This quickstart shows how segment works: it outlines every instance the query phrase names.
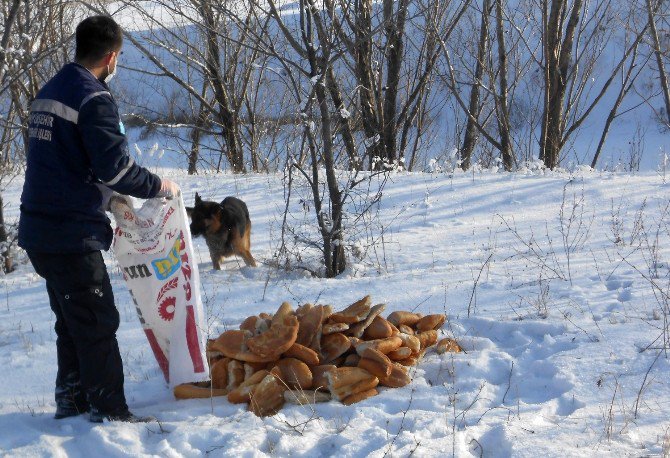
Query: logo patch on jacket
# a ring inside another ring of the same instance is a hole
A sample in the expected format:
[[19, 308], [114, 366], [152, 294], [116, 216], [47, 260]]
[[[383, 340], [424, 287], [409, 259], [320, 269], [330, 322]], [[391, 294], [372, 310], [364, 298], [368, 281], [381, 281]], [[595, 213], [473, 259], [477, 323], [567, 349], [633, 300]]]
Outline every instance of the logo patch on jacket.
[[39, 140], [50, 141], [52, 140], [52, 133], [54, 118], [53, 116], [47, 114], [37, 113], [31, 113], [30, 117], [29, 136], [31, 138], [35, 138]]

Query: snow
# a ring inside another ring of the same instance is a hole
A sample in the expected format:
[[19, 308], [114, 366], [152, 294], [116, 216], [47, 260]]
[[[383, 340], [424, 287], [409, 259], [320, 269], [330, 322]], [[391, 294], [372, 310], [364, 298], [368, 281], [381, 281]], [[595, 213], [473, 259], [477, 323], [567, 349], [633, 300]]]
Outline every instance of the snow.
[[[54, 322], [43, 284], [20, 251], [18, 271], [0, 278], [0, 361], [4, 388], [0, 394], [0, 456], [89, 456], [94, 449], [101, 456], [385, 456], [667, 456], [670, 452], [670, 360], [659, 350], [670, 313], [664, 299], [670, 287], [668, 214], [668, 137], [645, 107], [616, 119], [598, 167], [622, 171], [636, 149], [642, 156], [639, 174], [599, 172], [581, 164], [588, 163], [617, 88], [607, 95], [569, 147], [564, 165], [571, 172], [547, 172], [541, 161], [528, 161], [511, 174], [482, 169], [477, 163], [468, 173], [461, 173], [452, 139], [460, 112], [450, 107], [435, 120], [437, 140], [427, 153], [425, 173], [407, 173], [394, 168], [378, 206], [363, 220], [369, 224], [346, 233], [351, 254], [346, 272], [337, 279], [314, 279], [303, 271], [286, 272], [269, 266], [278, 247], [285, 196], [281, 174], [239, 176], [204, 172], [187, 177], [184, 157], [174, 153], [181, 148], [152, 138], [140, 143], [138, 130], [129, 131], [136, 161], [179, 182], [190, 205], [196, 191], [209, 201], [235, 195], [246, 201], [253, 221], [252, 253], [265, 264], [253, 270], [235, 258], [213, 272], [204, 240], [195, 239], [210, 337], [236, 326], [248, 315], [273, 311], [284, 301], [326, 303], [342, 308], [366, 294], [387, 305], [386, 314], [398, 309], [449, 315], [439, 337], [456, 337], [466, 353], [438, 355], [430, 351], [412, 372], [413, 383], [401, 389], [382, 389], [379, 395], [349, 407], [333, 402], [311, 406], [287, 406], [275, 417], [261, 419], [224, 399], [176, 401], [164, 382], [136, 316], [135, 308], [111, 252], [106, 257], [122, 322], [118, 335], [124, 362], [128, 402], [134, 413], [157, 416], [160, 425], [92, 424], [83, 417], [54, 421], [53, 385], [56, 369]], [[125, 68], [113, 83], [126, 112], [143, 107], [164, 111], [166, 101], [178, 98], [177, 106], [188, 105], [171, 81], [139, 75]], [[144, 1], [152, 20], [122, 11], [114, 15], [139, 38], [158, 25], [185, 29], [188, 36], [194, 35], [188, 15], [176, 20], [167, 7]], [[296, 233], [316, 233], [313, 210], [305, 190], [291, 203]], [[9, 224], [17, 222], [22, 176], [3, 188], [5, 215]], [[149, 71], [156, 70], [127, 42], [123, 64]], [[183, 71], [174, 57], [181, 49], [155, 50], [179, 75]], [[295, 13], [295, 2], [282, 7], [284, 17]], [[361, 139], [365, 147], [379, 141], [379, 137]], [[347, 119], [350, 111], [341, 107], [340, 116]], [[618, 49], [612, 39], [607, 52]], [[377, 193], [372, 182], [369, 199]], [[558, 219], [563, 204], [565, 219]]]
[[[0, 362], [4, 389], [0, 393], [0, 451], [10, 456], [90, 456], [91, 449], [101, 456], [386, 456], [661, 456], [670, 450], [670, 360], [657, 349], [663, 346], [662, 330], [669, 311], [655, 297], [650, 280], [666, 291], [669, 283], [668, 184], [661, 173], [617, 174], [581, 169], [575, 172], [550, 172], [531, 165], [513, 174], [478, 171], [463, 173], [392, 173], [366, 231], [378, 241], [373, 250], [364, 236], [352, 243], [360, 254], [337, 279], [317, 279], [298, 271], [286, 272], [266, 265], [247, 269], [239, 259], [228, 260], [221, 271], [213, 271], [204, 240], [194, 239], [210, 336], [236, 326], [248, 315], [275, 311], [282, 301], [328, 303], [339, 309], [367, 294], [387, 305], [386, 314], [398, 309], [449, 315], [440, 336], [456, 338], [466, 353], [439, 355], [430, 351], [411, 372], [413, 383], [401, 389], [382, 389], [379, 395], [349, 407], [334, 401], [313, 406], [285, 406], [277, 416], [261, 419], [224, 399], [176, 401], [166, 385], [145, 338], [113, 256], [106, 255], [121, 321], [118, 337], [124, 362], [128, 402], [134, 413], [157, 416], [161, 424], [89, 423], [85, 416], [55, 421], [53, 394], [56, 365], [54, 322], [43, 283], [21, 252], [19, 270], [0, 279]], [[284, 195], [281, 175], [204, 174], [196, 176], [158, 167], [177, 160], [166, 147], [165, 156], [136, 158], [180, 183], [188, 206], [195, 192], [212, 201], [234, 194], [247, 202], [253, 223], [252, 252], [259, 261], [269, 262], [278, 247]], [[3, 192], [9, 223], [17, 221], [21, 176]], [[156, 150], [151, 139], [141, 150]], [[563, 204], [564, 221], [558, 219]]]

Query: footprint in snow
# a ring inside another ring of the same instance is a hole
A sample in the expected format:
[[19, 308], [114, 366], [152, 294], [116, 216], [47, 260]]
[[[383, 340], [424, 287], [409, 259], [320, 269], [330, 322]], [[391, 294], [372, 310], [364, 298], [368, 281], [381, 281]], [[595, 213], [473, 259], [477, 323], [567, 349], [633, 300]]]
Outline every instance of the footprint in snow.
[[627, 302], [631, 300], [632, 298], [632, 293], [630, 289], [631, 288], [625, 288], [621, 291], [620, 291], [617, 298], [619, 302]]
[[633, 280], [624, 280], [620, 278], [612, 276], [609, 280], [606, 281], [606, 286], [609, 291], [613, 291], [617, 290], [621, 288], [630, 288], [633, 284]]
[[460, 324], [470, 332], [460, 342], [468, 353], [455, 361], [454, 373], [456, 374], [454, 382], [461, 393], [475, 391], [484, 381], [495, 389], [490, 394], [490, 407], [505, 405], [512, 406], [520, 402], [527, 405], [536, 405], [557, 415], [569, 415], [583, 406], [579, 401], [572, 402], [573, 396], [570, 392], [574, 386], [570, 379], [570, 374], [563, 374], [551, 358], [556, 354], [573, 349], [576, 345], [569, 336], [565, 334], [565, 327], [537, 321], [509, 322], [480, 318], [464, 319]]
[[498, 457], [512, 456], [513, 452], [511, 438], [506, 434], [506, 425], [499, 425], [490, 429], [475, 441], [470, 441], [470, 452], [475, 456], [500, 456]]
[[586, 406], [586, 403], [577, 399], [573, 394], [565, 393], [559, 397], [548, 401], [542, 409], [541, 414], [543, 418], [551, 420], [554, 417], [560, 417], [555, 419], [558, 421], [562, 417], [569, 416], [577, 410]]

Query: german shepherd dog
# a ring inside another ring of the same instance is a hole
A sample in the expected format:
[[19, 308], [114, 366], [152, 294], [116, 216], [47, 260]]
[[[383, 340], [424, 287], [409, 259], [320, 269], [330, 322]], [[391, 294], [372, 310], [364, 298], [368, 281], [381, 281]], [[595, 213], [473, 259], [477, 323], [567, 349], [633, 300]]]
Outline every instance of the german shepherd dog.
[[236, 255], [242, 257], [246, 265], [256, 267], [256, 262], [250, 252], [250, 241], [251, 223], [247, 206], [242, 200], [234, 197], [227, 197], [220, 203], [209, 201], [203, 201], [196, 192], [195, 197], [195, 206], [186, 208], [188, 215], [191, 219], [190, 230], [193, 237], [203, 235], [210, 253], [214, 269], [221, 270], [221, 264], [226, 256]]

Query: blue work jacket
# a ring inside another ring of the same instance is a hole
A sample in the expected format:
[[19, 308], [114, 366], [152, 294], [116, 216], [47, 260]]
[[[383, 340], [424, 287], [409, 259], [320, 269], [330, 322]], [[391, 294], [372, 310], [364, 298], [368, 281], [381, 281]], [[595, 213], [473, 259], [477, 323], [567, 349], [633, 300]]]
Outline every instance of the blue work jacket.
[[21, 200], [18, 244], [28, 251], [52, 253], [75, 253], [109, 249], [114, 234], [105, 211], [112, 191], [140, 198], [153, 198], [159, 193], [161, 181], [159, 177], [135, 163], [129, 152], [124, 130], [117, 106], [106, 84], [98, 79], [86, 68], [76, 63], [68, 63], [40, 91], [30, 107], [29, 134], [25, 180]]

